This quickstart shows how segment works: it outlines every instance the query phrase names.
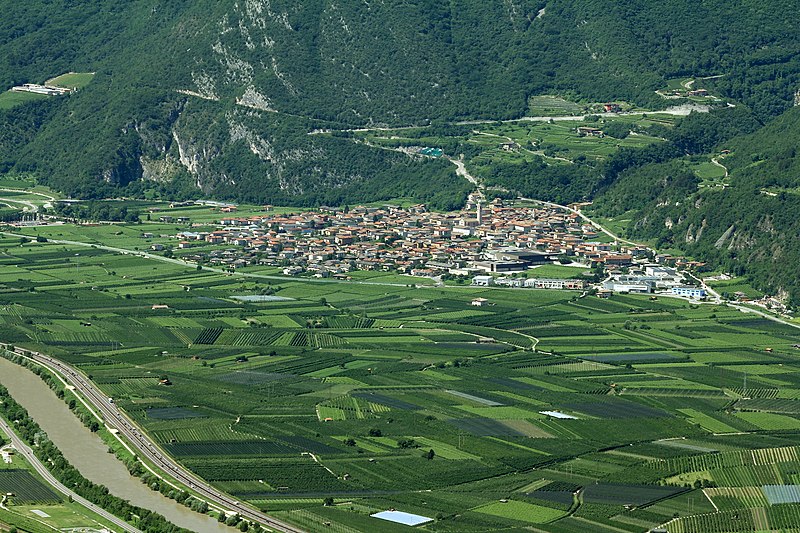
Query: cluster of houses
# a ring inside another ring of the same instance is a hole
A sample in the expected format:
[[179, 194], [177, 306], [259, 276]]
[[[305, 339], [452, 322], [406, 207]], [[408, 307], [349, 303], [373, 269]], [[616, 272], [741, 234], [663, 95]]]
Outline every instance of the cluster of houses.
[[[679, 259], [664, 255], [654, 256], [644, 247], [620, 245], [601, 241], [596, 228], [571, 211], [551, 206], [536, 207], [506, 204], [500, 198], [488, 203], [475, 193], [462, 211], [449, 213], [431, 212], [423, 205], [404, 207], [389, 205], [377, 207], [361, 206], [350, 209], [323, 207], [317, 210], [293, 214], [266, 213], [248, 217], [226, 216], [212, 229], [200, 227], [175, 234], [179, 249], [203, 248], [182, 257], [188, 260], [234, 269], [252, 265], [281, 267], [284, 275], [347, 278], [349, 272], [360, 270], [392, 271], [417, 277], [460, 276], [476, 285], [547, 289], [585, 290], [589, 286], [585, 280], [514, 277], [534, 267], [566, 256], [590, 268], [602, 269], [611, 274], [601, 289], [616, 292], [653, 292], [658, 289], [687, 290], [676, 267], [691, 266]], [[161, 222], [189, 223], [189, 217], [163, 215]], [[657, 265], [639, 267], [654, 258]], [[223, 213], [236, 215], [234, 206]], [[153, 244], [154, 250], [165, 248], [163, 244]], [[208, 245], [219, 245], [209, 250]]]
[[707, 89], [699, 88], [701, 89], [676, 89], [668, 92], [667, 95], [675, 97], [699, 97], [706, 98], [712, 96]]
[[[597, 241], [598, 231], [575, 214], [559, 208], [509, 206], [499, 199], [487, 204], [475, 194], [463, 211], [450, 213], [430, 212], [422, 205], [407, 207], [392, 206], [372, 207], [361, 206], [350, 209], [327, 208], [295, 214], [266, 213], [247, 217], [230, 216], [222, 218], [214, 230], [183, 231], [175, 235], [180, 250], [200, 245], [231, 245], [227, 250], [203, 251], [187, 258], [233, 268], [253, 264], [280, 266], [290, 275], [342, 276], [353, 270], [381, 270], [433, 277], [444, 274], [467, 277], [520, 272], [538, 264], [549, 263], [560, 256], [573, 256], [587, 264], [601, 264], [611, 267], [625, 267], [646, 253], [645, 248], [626, 248], [621, 251], [611, 244]], [[162, 222], [189, 223], [188, 217], [164, 215]]]
[[707, 89], [701, 88], [693, 89], [690, 87], [683, 87], [679, 88], [662, 90], [656, 91], [664, 97], [672, 99], [679, 98], [688, 98], [692, 97], [713, 99], [714, 97]]

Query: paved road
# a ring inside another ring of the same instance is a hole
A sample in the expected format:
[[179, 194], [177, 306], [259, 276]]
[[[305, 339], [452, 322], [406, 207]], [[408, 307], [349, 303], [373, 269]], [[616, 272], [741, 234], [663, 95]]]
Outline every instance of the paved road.
[[[18, 204], [24, 206], [23, 211], [30, 212], [39, 212], [39, 206], [32, 202], [15, 198], [0, 198], [0, 202], [10, 204]], [[30, 195], [40, 196], [46, 199], [51, 203], [55, 201], [55, 197], [42, 193], [30, 191], [22, 189], [0, 188], [0, 192], [7, 192], [22, 193]]]
[[11, 441], [18, 453], [24, 457], [34, 468], [39, 474], [43, 478], [56, 490], [65, 496], [70, 497], [77, 503], [88, 509], [107, 520], [118, 527], [120, 531], [124, 531], [130, 533], [143, 533], [136, 528], [98, 506], [88, 501], [69, 489], [56, 479], [44, 465], [38, 459], [31, 448], [15, 434], [4, 419], [0, 418], [0, 428], [10, 437]]
[[479, 186], [478, 180], [468, 172], [463, 161], [459, 159], [447, 158], [457, 167], [456, 174], [464, 178], [477, 187]]
[[[592, 113], [584, 115], [550, 116], [528, 116], [515, 119], [508, 119], [499, 121], [503, 123], [534, 122], [584, 121], [589, 116], [597, 116], [605, 118], [665, 114], [675, 116], [688, 116], [692, 111], [703, 112], [709, 112], [710, 106], [694, 105], [685, 105], [683, 106], [676, 106], [662, 110], [648, 111], [633, 111], [616, 113], [610, 112]], [[455, 122], [454, 125], [472, 125], [497, 123], [498, 121], [494, 120], [474, 120], [470, 121]]]
[[22, 208], [23, 212], [37, 212], [39, 209], [39, 207], [33, 203], [28, 201], [16, 199], [6, 198], [0, 198], [0, 202], [7, 205], [10, 207], [24, 206]]
[[244, 518], [261, 524], [277, 531], [291, 533], [302, 533], [301, 529], [272, 518], [261, 512], [243, 504], [229, 496], [218, 491], [175, 461], [165, 453], [137, 426], [101, 391], [84, 375], [71, 366], [53, 358], [37, 352], [16, 348], [14, 352], [28, 357], [54, 371], [84, 396], [102, 416], [107, 426], [117, 429], [125, 437], [140, 456], [144, 457], [204, 498], [227, 510], [235, 512]]
[[[583, 115], [537, 116], [527, 116], [514, 119], [494, 120], [487, 119], [451, 122], [450, 125], [473, 125], [503, 123], [532, 122], [567, 121], [583, 121], [588, 116], [597, 116], [607, 118], [613, 118], [618, 117], [665, 114], [675, 116], [688, 116], [692, 111], [703, 112], [708, 112], [711, 108], [705, 105], [680, 105], [661, 110], [637, 111], [622, 112], [618, 113], [609, 112], [591, 113]], [[315, 130], [308, 133], [311, 135], [334, 132], [352, 132], [356, 133], [376, 131], [376, 132], [401, 130], [430, 127], [430, 123], [418, 125], [365, 127], [347, 129]]]
[[33, 191], [25, 189], [11, 188], [0, 188], [0, 192], [5, 192], [22, 193], [31, 195], [40, 196], [52, 202], [56, 200], [54, 196], [47, 194]]

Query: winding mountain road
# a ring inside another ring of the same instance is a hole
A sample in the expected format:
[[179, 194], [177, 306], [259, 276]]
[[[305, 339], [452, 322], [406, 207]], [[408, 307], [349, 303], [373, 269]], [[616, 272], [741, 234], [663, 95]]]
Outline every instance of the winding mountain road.
[[[17, 206], [12, 204], [15, 204], [23, 206], [23, 211], [28, 212], [38, 212], [40, 208], [37, 204], [27, 200], [22, 200], [14, 198], [0, 198], [0, 203], [4, 203], [13, 207]], [[4, 188], [0, 188], [0, 193], [4, 192], [21, 193], [28, 195], [40, 196], [48, 201], [44, 204], [48, 206], [57, 199], [55, 197], [47, 194], [22, 189]]]
[[31, 202], [22, 200], [0, 197], [0, 203], [7, 205], [13, 208], [17, 208], [18, 206], [22, 206], [22, 212], [36, 212], [40, 209], [37, 205]]
[[456, 167], [456, 174], [462, 177], [477, 187], [479, 187], [479, 181], [467, 171], [464, 161], [460, 159], [448, 158]]

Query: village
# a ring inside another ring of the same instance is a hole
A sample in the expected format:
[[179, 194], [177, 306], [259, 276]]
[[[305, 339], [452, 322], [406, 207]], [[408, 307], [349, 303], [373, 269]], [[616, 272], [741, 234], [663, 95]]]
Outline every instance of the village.
[[[440, 284], [443, 279], [483, 286], [587, 291], [593, 289], [601, 296], [615, 292], [652, 293], [663, 288], [676, 295], [697, 298], [706, 296], [704, 289], [685, 285], [680, 269], [693, 268], [699, 264], [667, 255], [657, 254], [643, 246], [632, 246], [614, 242], [575, 212], [557, 206], [510, 203], [499, 198], [487, 202], [477, 193], [472, 195], [462, 211], [450, 213], [431, 212], [424, 205], [339, 208], [322, 207], [316, 210], [292, 214], [276, 214], [267, 206], [263, 215], [237, 217], [235, 205], [220, 207], [220, 212], [225, 215], [213, 231], [201, 226], [172, 235], [184, 260], [235, 270], [254, 265], [279, 268], [283, 275], [349, 280], [353, 271], [381, 271], [408, 275], [410, 285], [415, 277], [431, 278]], [[535, 276], [537, 266], [552, 265], [572, 265], [577, 274], [566, 279]], [[189, 223], [189, 217], [159, 216], [159, 222]], [[164, 244], [152, 244], [152, 251], [165, 251]], [[190, 248], [203, 246], [194, 254]], [[221, 247], [208, 250], [208, 244]]]

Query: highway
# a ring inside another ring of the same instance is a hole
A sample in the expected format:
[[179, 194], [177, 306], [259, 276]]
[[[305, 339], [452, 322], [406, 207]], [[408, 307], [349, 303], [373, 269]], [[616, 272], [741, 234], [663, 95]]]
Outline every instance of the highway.
[[270, 517], [263, 513], [241, 503], [230, 496], [220, 492], [186, 469], [160, 450], [156, 444], [140, 429], [84, 375], [69, 365], [43, 354], [18, 347], [14, 348], [9, 347], [10, 351], [29, 358], [59, 374], [65, 381], [74, 387], [100, 413], [108, 427], [118, 430], [128, 441], [140, 457], [145, 457], [158, 467], [202, 497], [224, 509], [238, 513], [241, 517], [277, 531], [289, 533], [302, 533], [303, 530]]
[[100, 507], [83, 498], [69, 489], [56, 479], [34, 454], [32, 449], [14, 433], [12, 429], [4, 419], [0, 418], [0, 428], [10, 437], [11, 441], [18, 453], [28, 461], [42, 478], [56, 490], [65, 496], [71, 497], [73, 501], [92, 511], [118, 527], [120, 531], [124, 531], [130, 533], [142, 533], [141, 531], [119, 518]]

